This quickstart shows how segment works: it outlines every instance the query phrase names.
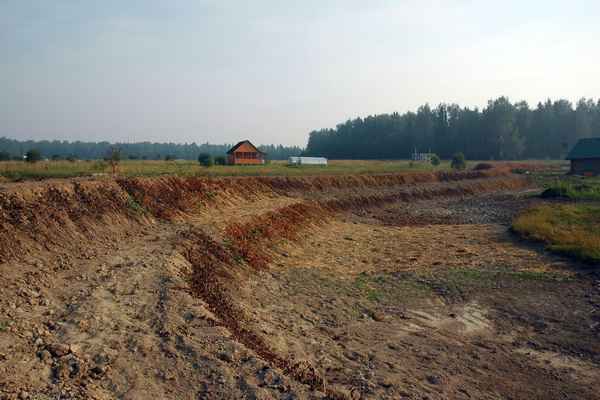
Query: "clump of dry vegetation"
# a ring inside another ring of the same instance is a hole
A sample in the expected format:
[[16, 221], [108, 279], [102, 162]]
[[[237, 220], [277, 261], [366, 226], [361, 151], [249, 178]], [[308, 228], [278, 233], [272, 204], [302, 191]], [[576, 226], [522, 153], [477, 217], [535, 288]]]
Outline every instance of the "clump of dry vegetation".
[[513, 230], [529, 238], [547, 243], [549, 250], [573, 256], [584, 261], [596, 263], [600, 262], [600, 205], [582, 204], [562, 204], [560, 205], [541, 205], [528, 210], [516, 218], [513, 224]]

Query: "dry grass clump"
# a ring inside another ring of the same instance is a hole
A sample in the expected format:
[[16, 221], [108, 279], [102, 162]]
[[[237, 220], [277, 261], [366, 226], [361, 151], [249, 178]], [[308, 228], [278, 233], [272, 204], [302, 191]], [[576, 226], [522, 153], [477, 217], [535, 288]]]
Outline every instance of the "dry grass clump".
[[546, 243], [549, 250], [572, 256], [584, 261], [595, 263], [600, 262], [600, 205], [578, 204], [565, 204], [563, 205], [540, 205], [528, 210], [516, 218], [512, 226], [513, 230], [526, 237]]

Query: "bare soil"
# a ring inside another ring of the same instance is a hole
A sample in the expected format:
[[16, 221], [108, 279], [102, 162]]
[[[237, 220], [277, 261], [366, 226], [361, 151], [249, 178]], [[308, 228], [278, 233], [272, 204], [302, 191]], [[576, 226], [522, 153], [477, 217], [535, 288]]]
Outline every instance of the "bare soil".
[[358, 399], [600, 399], [596, 385], [600, 377], [600, 277], [594, 268], [548, 254], [534, 244], [520, 242], [507, 228], [515, 212], [537, 201], [522, 178], [495, 175], [407, 183], [395, 178], [323, 180], [318, 182], [261, 182], [260, 190], [233, 182], [178, 182], [162, 187], [160, 181], [102, 182], [34, 184], [1, 188], [3, 250], [0, 268], [0, 399]]

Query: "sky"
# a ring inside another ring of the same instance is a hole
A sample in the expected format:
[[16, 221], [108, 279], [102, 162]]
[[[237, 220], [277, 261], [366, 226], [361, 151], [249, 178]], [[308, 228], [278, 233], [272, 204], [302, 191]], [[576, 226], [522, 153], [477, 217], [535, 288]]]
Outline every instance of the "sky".
[[432, 1], [336, 0], [102, 0], [0, 0], [0, 135], [18, 139], [49, 139], [123, 142], [232, 143], [246, 138], [261, 144], [305, 145], [310, 130], [331, 127], [350, 118], [382, 113], [411, 111], [423, 104], [453, 103], [482, 108], [489, 99], [507, 95], [512, 101], [525, 100], [534, 106], [541, 100], [563, 98], [571, 100], [600, 97], [600, 2], [577, 0]]

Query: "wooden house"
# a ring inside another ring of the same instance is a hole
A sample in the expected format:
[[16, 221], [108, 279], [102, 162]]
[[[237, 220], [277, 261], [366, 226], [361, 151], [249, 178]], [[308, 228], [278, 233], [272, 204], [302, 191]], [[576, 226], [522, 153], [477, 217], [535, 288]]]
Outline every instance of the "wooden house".
[[245, 140], [238, 143], [230, 149], [227, 153], [228, 164], [233, 165], [259, 165], [265, 163], [265, 159], [266, 153], [261, 151], [248, 140]]

